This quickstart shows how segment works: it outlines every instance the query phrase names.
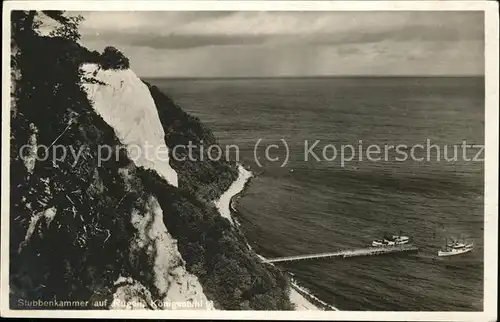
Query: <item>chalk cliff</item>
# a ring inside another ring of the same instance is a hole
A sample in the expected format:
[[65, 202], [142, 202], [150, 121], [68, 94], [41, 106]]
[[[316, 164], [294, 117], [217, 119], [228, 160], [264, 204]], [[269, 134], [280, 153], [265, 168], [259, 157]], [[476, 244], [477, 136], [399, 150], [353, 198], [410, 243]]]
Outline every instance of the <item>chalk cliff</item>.
[[[25, 300], [78, 300], [86, 303], [81, 309], [166, 309], [165, 302], [189, 302], [204, 303], [203, 308], [254, 310], [289, 310], [295, 308], [290, 300], [290, 282], [284, 273], [274, 266], [263, 264], [258, 256], [248, 247], [245, 239], [232, 223], [229, 201], [241, 189], [251, 174], [232, 161], [185, 161], [171, 157], [174, 145], [200, 142], [204, 145], [217, 144], [212, 132], [196, 118], [187, 114], [159, 89], [136, 76], [121, 56], [120, 64], [113, 66], [113, 58], [85, 48], [70, 38], [44, 36], [22, 27], [30, 17], [27, 13], [20, 12], [13, 16], [12, 67], [10, 163], [10, 309], [26, 309]], [[154, 150], [137, 155], [137, 148], [149, 145], [162, 149], [160, 158]], [[50, 309], [69, 309], [63, 306]], [[295, 291], [292, 298], [297, 302]]]

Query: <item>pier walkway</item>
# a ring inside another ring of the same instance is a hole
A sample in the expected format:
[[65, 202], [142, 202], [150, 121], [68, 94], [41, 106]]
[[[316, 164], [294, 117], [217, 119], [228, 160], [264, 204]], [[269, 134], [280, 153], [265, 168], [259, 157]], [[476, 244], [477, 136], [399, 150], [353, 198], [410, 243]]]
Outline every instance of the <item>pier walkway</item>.
[[418, 247], [408, 244], [403, 245], [391, 246], [377, 247], [373, 247], [363, 248], [351, 250], [344, 250], [335, 252], [304, 255], [294, 256], [280, 257], [271, 259], [267, 259], [263, 260], [264, 263], [268, 263], [287, 262], [295, 261], [312, 259], [333, 258], [344, 258], [366, 256], [371, 256], [395, 253], [410, 252], [418, 252]]

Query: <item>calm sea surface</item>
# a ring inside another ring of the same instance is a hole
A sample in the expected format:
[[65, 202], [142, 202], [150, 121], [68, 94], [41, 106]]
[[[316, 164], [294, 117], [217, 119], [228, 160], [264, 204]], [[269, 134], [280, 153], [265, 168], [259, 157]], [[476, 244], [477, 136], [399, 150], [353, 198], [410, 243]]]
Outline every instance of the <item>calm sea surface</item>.
[[[424, 161], [396, 161], [394, 152], [388, 151], [388, 161], [366, 161], [366, 153], [341, 166], [339, 156], [333, 162], [323, 159], [322, 148], [328, 145], [336, 145], [339, 155], [341, 144], [351, 144], [358, 150], [361, 140], [364, 152], [368, 145], [375, 144], [384, 149], [384, 145], [426, 145], [426, 140], [441, 147], [441, 159], [447, 144], [448, 159], [454, 159], [454, 145], [461, 145], [464, 139], [469, 144], [484, 144], [484, 78], [315, 78], [305, 79], [150, 80], [188, 112], [198, 117], [214, 131], [221, 145], [238, 145], [240, 160], [258, 174], [237, 204], [244, 230], [253, 248], [264, 257], [298, 255], [364, 247], [385, 233], [398, 233], [401, 229], [421, 249], [417, 255], [364, 257], [341, 260], [304, 261], [280, 266], [293, 273], [298, 281], [323, 300], [345, 310], [482, 310], [483, 282], [483, 196], [484, 162], [463, 161], [462, 148], [458, 147], [456, 161], [437, 160], [437, 148], [431, 149], [429, 162], [425, 151], [415, 150], [416, 157], [424, 157]], [[474, 242], [475, 248], [471, 253], [447, 258], [436, 258], [437, 251], [444, 244], [445, 238], [465, 238]], [[313, 151], [323, 160], [317, 161], [309, 155], [309, 161], [304, 161], [304, 146], [307, 139], [309, 146], [319, 140]], [[265, 161], [264, 148], [270, 144], [279, 145], [269, 150], [271, 157], [281, 157], [277, 162]], [[281, 167], [285, 154], [283, 138], [291, 151], [288, 163]], [[254, 157], [254, 146], [260, 138], [261, 143], [257, 151], [262, 167], [257, 166]], [[467, 157], [472, 158], [478, 149], [468, 148]], [[329, 146], [325, 157], [332, 158], [333, 152]]]

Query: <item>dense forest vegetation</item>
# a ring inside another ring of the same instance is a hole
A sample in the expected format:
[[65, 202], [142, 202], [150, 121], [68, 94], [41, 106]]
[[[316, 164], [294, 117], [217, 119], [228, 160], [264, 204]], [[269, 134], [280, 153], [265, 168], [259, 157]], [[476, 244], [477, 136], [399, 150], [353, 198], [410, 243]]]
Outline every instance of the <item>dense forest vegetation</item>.
[[176, 152], [179, 158], [171, 158], [170, 162], [175, 170], [180, 174], [179, 181], [179, 187], [203, 199], [210, 200], [218, 198], [230, 185], [238, 176], [236, 162], [222, 159], [213, 161], [208, 158], [208, 147], [217, 143], [211, 131], [207, 128], [196, 118], [186, 113], [171, 100], [168, 96], [164, 94], [155, 86], [143, 81], [149, 88], [152, 96], [158, 109], [160, 120], [165, 131], [165, 141], [171, 149], [175, 146], [187, 146], [191, 141], [194, 146], [193, 151], [193, 155], [200, 156], [200, 147], [203, 146], [203, 162], [193, 161], [186, 157], [187, 151], [180, 149]]
[[[165, 226], [176, 240], [188, 271], [198, 276], [208, 298], [215, 301], [216, 307], [224, 309], [292, 309], [288, 296], [289, 284], [285, 276], [274, 267], [260, 263], [255, 254], [247, 248], [243, 238], [216, 210], [213, 203], [237, 176], [236, 164], [232, 162], [182, 162], [170, 160], [179, 177], [179, 188], [170, 186], [153, 171], [138, 168], [129, 160], [124, 149], [112, 149], [120, 155], [98, 165], [98, 145], [121, 146], [113, 130], [93, 109], [82, 86], [81, 64], [87, 62], [99, 64], [103, 69], [124, 69], [129, 67], [129, 60], [117, 48], [107, 47], [102, 54], [79, 46], [78, 25], [81, 19], [60, 11], [30, 12], [12, 11], [12, 90], [11, 129], [10, 264], [11, 308], [15, 309], [18, 298], [51, 300], [55, 297], [68, 300], [111, 299], [116, 287], [114, 283], [119, 276], [132, 277], [147, 287], [153, 295], [157, 295], [151, 271], [152, 261], [149, 257], [131, 258], [130, 241], [136, 230], [130, 223], [132, 209], [142, 210], [149, 196], [156, 196], [163, 210]], [[188, 115], [155, 87], [148, 84], [159, 113], [168, 146], [202, 140], [207, 144], [217, 143], [214, 136], [198, 119]], [[40, 144], [47, 146], [59, 145], [83, 152], [78, 165], [71, 156], [56, 162], [49, 159], [37, 162], [31, 170], [26, 167], [19, 153], [21, 147], [34, 139]], [[60, 25], [48, 36], [39, 35], [37, 16], [56, 20]], [[52, 206], [57, 213], [52, 220], [39, 220], [30, 234], [31, 223]], [[126, 179], [122, 174], [124, 169], [130, 174]], [[93, 78], [83, 82], [97, 82]]]

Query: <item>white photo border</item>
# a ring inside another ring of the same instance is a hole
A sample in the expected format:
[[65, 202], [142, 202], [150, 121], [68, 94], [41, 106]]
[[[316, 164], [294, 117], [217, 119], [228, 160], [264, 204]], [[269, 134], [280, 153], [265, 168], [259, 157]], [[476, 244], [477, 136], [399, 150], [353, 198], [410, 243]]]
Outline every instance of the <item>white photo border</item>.
[[[498, 3], [494, 1], [6, 1], [3, 6], [2, 105], [2, 137], [1, 244], [1, 276], [0, 311], [2, 317], [38, 317], [89, 318], [93, 317], [114, 318], [208, 319], [306, 320], [407, 321], [497, 321], [498, 225], [498, 190], [499, 80], [498, 58], [499, 54], [499, 34]], [[484, 230], [484, 265], [483, 312], [437, 312], [345, 311], [194, 311], [182, 310], [164, 311], [56, 310], [9, 310], [9, 240], [10, 158], [9, 154], [10, 134], [10, 16], [11, 10], [63, 10], [86, 11], [480, 11], [484, 11], [485, 45], [485, 156], [484, 209], [485, 213]]]

